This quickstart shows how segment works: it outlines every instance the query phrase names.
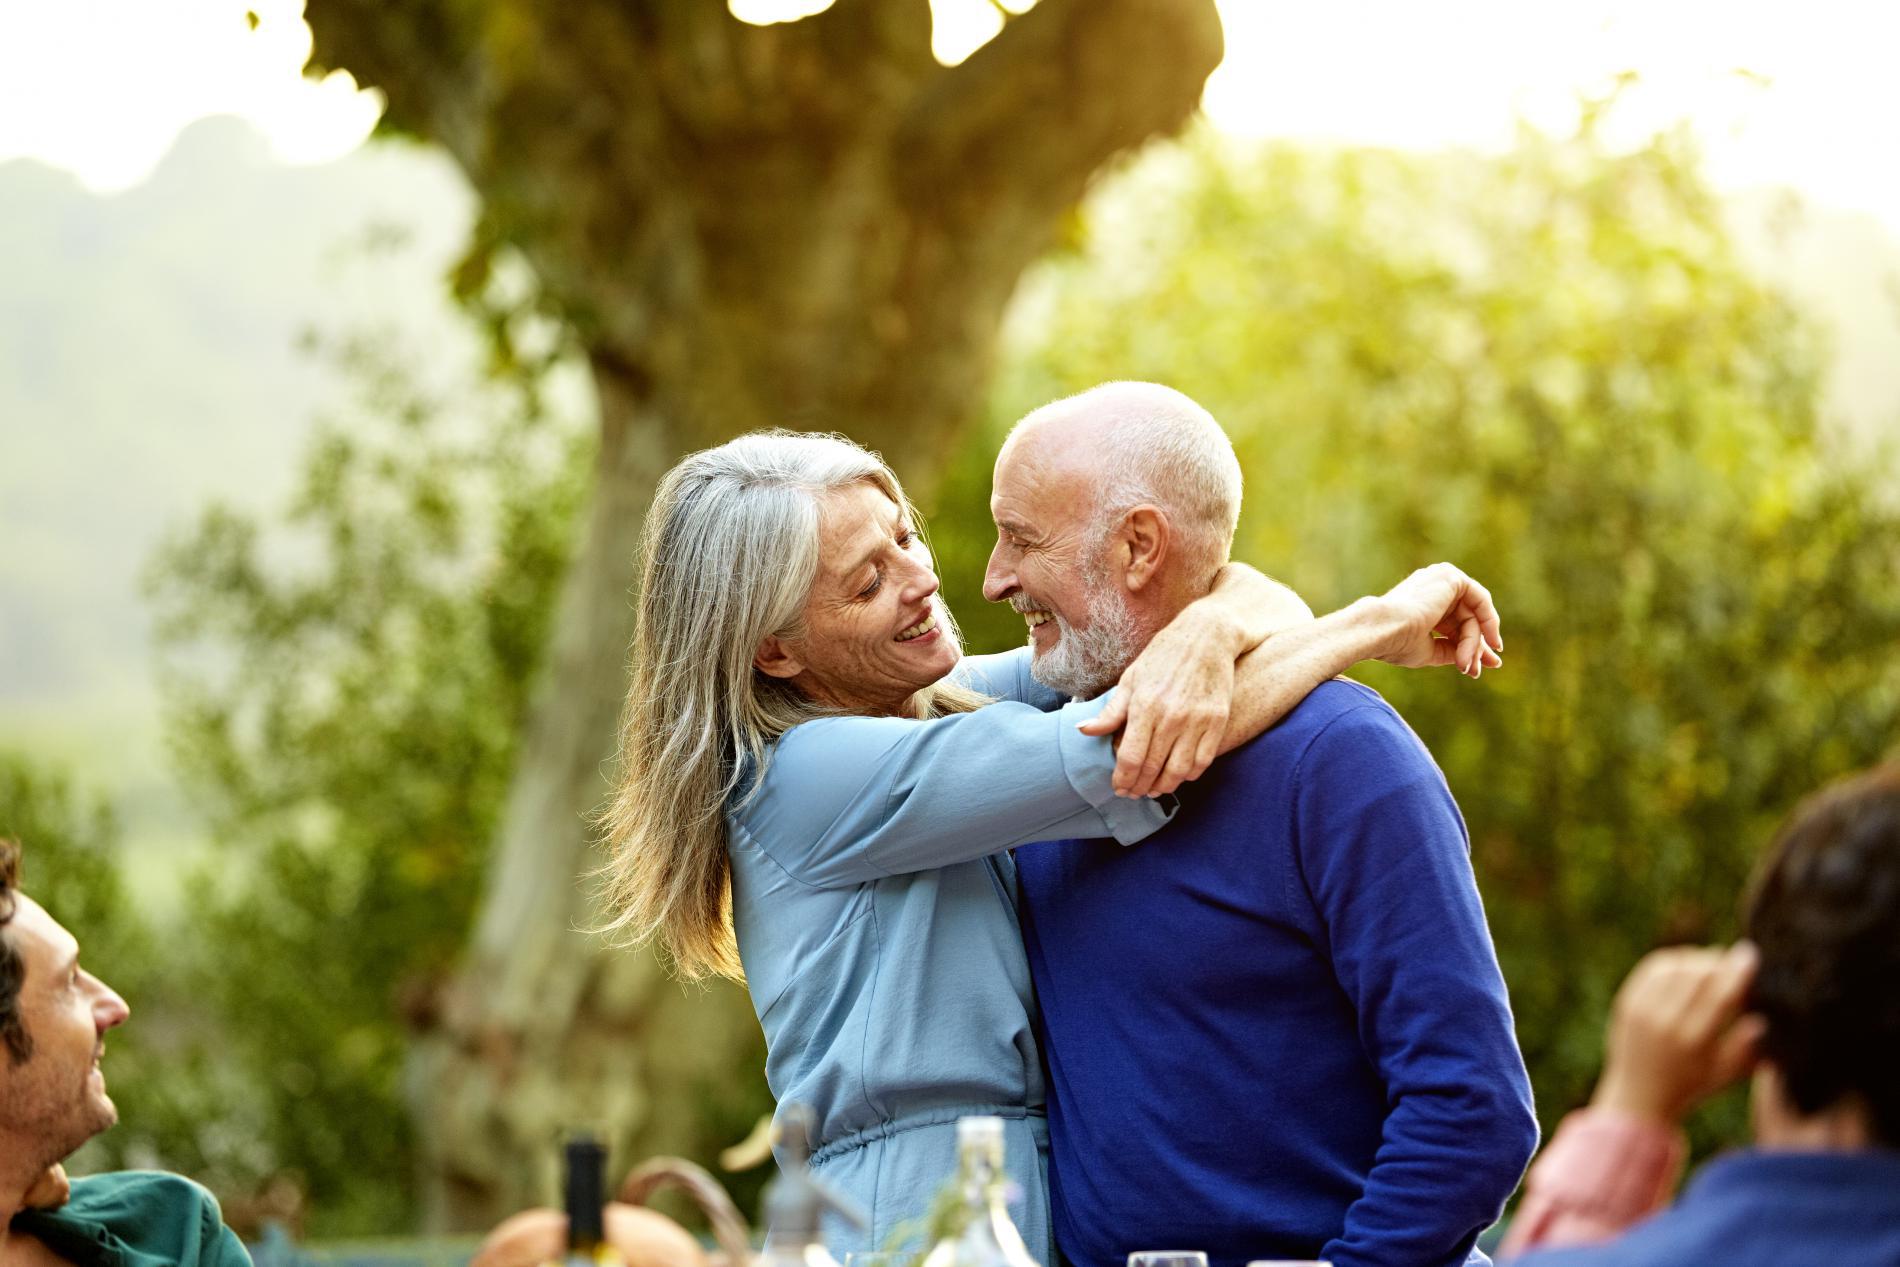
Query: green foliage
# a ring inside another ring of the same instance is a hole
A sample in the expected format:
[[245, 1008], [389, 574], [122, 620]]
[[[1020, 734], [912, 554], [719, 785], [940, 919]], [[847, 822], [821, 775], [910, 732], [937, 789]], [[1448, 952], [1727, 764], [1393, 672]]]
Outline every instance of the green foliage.
[[86, 798], [75, 792], [67, 776], [24, 753], [0, 750], [0, 838], [19, 840], [23, 847], [21, 887], [80, 938], [87, 967], [110, 982], [109, 970], [131, 967], [145, 950], [145, 931], [129, 898], [119, 869], [117, 820], [105, 800]]
[[163, 550], [154, 567], [174, 755], [221, 845], [217, 867], [197, 880], [190, 900], [193, 937], [207, 951], [192, 968], [197, 990], [216, 1020], [214, 1041], [194, 1051], [207, 1068], [248, 1088], [209, 1114], [171, 1159], [226, 1189], [254, 1190], [281, 1174], [306, 1187], [317, 1234], [357, 1234], [409, 1226], [414, 1149], [401, 1082], [407, 1025], [425, 1025], [465, 939], [585, 484], [584, 444], [540, 409], [532, 384], [442, 400], [422, 395], [397, 353], [367, 336], [336, 349], [363, 389], [364, 420], [321, 427], [293, 503], [275, 524], [216, 508]]
[[[1442, 557], [1462, 563], [1495, 590], [1505, 617], [1506, 668], [1475, 686], [1446, 674], [1366, 671], [1432, 747], [1469, 819], [1476, 865], [1547, 1127], [1593, 1083], [1610, 993], [1640, 952], [1659, 943], [1732, 937], [1739, 892], [1774, 823], [1805, 791], [1880, 756], [1900, 731], [1900, 528], [1894, 467], [1833, 451], [1818, 413], [1817, 337], [1783, 299], [1743, 269], [1691, 155], [1672, 137], [1625, 156], [1601, 148], [1591, 119], [1567, 142], [1526, 134], [1509, 156], [1424, 159], [1377, 152], [1218, 151], [1211, 142], [1163, 158], [1093, 209], [1097, 233], [1081, 254], [1046, 265], [1018, 315], [1035, 324], [1007, 364], [989, 432], [974, 439], [946, 487], [936, 533], [951, 597], [981, 649], [1021, 638], [1020, 623], [973, 593], [991, 530], [961, 510], [982, 504], [1000, 430], [1028, 407], [1109, 378], [1153, 378], [1206, 403], [1234, 437], [1249, 483], [1236, 555], [1287, 579], [1321, 611]], [[1742, 1129], [1732, 1100], [1704, 1124], [1706, 1139]]]

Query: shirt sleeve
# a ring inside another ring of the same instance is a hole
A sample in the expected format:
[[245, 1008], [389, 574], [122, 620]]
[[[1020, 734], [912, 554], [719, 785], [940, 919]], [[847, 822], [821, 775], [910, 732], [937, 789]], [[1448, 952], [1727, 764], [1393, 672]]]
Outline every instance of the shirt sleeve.
[[1069, 697], [1036, 681], [1030, 671], [1034, 653], [1026, 646], [1008, 652], [964, 657], [952, 674], [954, 680], [969, 688], [1000, 699], [1025, 703], [1043, 712], [1052, 711], [1069, 703]]
[[1360, 1041], [1383, 1081], [1389, 1108], [1362, 1195], [1347, 1209], [1342, 1230], [1317, 1256], [1339, 1266], [1463, 1264], [1479, 1233], [1496, 1220], [1536, 1146], [1529, 1082], [1470, 864], [1463, 821], [1434, 763], [1400, 718], [1382, 704], [1371, 703], [1345, 711], [1316, 736], [1301, 757], [1294, 784], [1297, 859], [1328, 944], [1336, 978], [1356, 1013]]
[[1627, 1113], [1587, 1108], [1569, 1114], [1528, 1175], [1525, 1193], [1499, 1252], [1507, 1259], [1528, 1251], [1596, 1243], [1613, 1238], [1666, 1205], [1679, 1179], [1686, 1156], [1686, 1144], [1681, 1129]]
[[753, 797], [734, 815], [747, 836], [793, 878], [817, 887], [841, 887], [967, 861], [1037, 840], [1108, 837], [1128, 845], [1143, 839], [1171, 818], [1173, 800], [1116, 798], [1111, 787], [1115, 757], [1109, 738], [1083, 735], [1075, 727], [1100, 712], [1108, 695], [1046, 713], [1020, 703], [999, 702], [968, 713], [925, 721], [866, 717], [823, 718], [800, 724], [779, 740]]
[[208, 1199], [204, 1213], [204, 1251], [199, 1267], [253, 1267], [253, 1260], [238, 1236], [224, 1221], [215, 1199]]

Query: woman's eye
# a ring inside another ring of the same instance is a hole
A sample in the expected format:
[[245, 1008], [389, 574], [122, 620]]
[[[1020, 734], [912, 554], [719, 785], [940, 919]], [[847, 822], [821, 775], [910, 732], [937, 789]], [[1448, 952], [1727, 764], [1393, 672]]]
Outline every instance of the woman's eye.
[[875, 573], [869, 584], [860, 592], [859, 597], [867, 598], [875, 594], [881, 586], [882, 577], [881, 573]]
[[896, 542], [901, 549], [909, 549], [916, 540], [911, 530], [906, 528], [899, 531], [896, 538]]

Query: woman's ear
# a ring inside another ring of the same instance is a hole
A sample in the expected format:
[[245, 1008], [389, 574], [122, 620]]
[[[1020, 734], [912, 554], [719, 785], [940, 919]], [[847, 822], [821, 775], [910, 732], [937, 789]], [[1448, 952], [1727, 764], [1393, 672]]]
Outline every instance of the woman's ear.
[[1171, 525], [1165, 513], [1151, 504], [1143, 504], [1135, 507], [1124, 516], [1120, 531], [1121, 555], [1124, 567], [1124, 584], [1129, 591], [1138, 592], [1156, 579], [1167, 557], [1171, 542]]
[[795, 677], [805, 669], [802, 662], [777, 635], [768, 635], [763, 639], [754, 661], [755, 667], [769, 676], [786, 680]]

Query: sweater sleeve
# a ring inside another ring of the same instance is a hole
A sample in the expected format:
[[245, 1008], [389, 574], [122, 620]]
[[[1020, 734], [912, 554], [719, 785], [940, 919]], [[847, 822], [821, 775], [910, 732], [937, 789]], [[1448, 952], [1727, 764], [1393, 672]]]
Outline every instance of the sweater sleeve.
[[1683, 1168], [1687, 1146], [1680, 1129], [1626, 1113], [1588, 1108], [1569, 1114], [1528, 1175], [1525, 1194], [1499, 1252], [1507, 1259], [1531, 1250], [1590, 1244], [1613, 1238], [1666, 1204]]
[[1317, 1255], [1339, 1267], [1400, 1263], [1430, 1265], [1463, 1263], [1480, 1232], [1496, 1220], [1536, 1146], [1530, 1088], [1471, 866], [1463, 821], [1434, 763], [1398, 715], [1376, 700], [1344, 712], [1315, 737], [1301, 756], [1294, 783], [1297, 856], [1341, 988], [1355, 1010], [1360, 1041], [1385, 1086], [1388, 1112], [1363, 1192], [1347, 1209], [1342, 1231]]

